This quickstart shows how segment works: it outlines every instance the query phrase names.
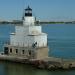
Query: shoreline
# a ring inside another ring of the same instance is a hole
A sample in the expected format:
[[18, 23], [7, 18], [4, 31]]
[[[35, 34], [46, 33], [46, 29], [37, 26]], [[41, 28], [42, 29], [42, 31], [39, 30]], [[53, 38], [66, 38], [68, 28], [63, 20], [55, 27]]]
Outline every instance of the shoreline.
[[[36, 24], [75, 24], [75, 22], [67, 22], [59, 21], [61, 22], [56, 21], [55, 23], [55, 21], [47, 22], [42, 22], [36, 21], [35, 25]], [[0, 23], [1, 24], [23, 24], [23, 22], [21, 21], [14, 21], [16, 22], [12, 21], [14, 22], [3, 21], [1, 22]]]

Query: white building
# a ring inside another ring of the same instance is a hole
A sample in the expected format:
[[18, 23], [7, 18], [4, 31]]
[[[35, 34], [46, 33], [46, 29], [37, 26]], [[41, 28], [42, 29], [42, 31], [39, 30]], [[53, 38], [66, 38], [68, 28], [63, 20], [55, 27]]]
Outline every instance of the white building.
[[47, 41], [47, 34], [42, 32], [42, 27], [38, 25], [35, 24], [36, 21], [34, 16], [32, 16], [32, 9], [28, 6], [26, 10], [25, 8], [25, 13], [23, 19], [23, 25], [19, 25], [15, 26], [15, 32], [10, 34], [10, 45], [6, 45], [4, 48], [4, 53], [10, 55], [22, 56], [23, 57], [35, 59], [43, 58], [48, 56], [48, 52]]

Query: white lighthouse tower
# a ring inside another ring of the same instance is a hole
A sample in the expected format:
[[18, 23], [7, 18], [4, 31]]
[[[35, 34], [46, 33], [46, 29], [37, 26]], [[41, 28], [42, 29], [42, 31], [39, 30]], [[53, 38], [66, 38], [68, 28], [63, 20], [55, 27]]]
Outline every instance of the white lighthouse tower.
[[36, 23], [34, 22], [36, 22], [35, 18], [32, 14], [32, 9], [28, 6], [25, 10], [25, 12], [23, 18], [23, 24], [21, 25], [16, 25], [15, 28], [15, 32], [10, 34], [10, 44], [6, 45], [4, 48], [4, 54], [14, 56], [18, 57], [16, 56], [30, 59], [43, 59], [47, 57], [48, 57], [48, 53], [47, 38], [47, 34], [42, 32], [42, 27], [38, 25], [36, 25]]

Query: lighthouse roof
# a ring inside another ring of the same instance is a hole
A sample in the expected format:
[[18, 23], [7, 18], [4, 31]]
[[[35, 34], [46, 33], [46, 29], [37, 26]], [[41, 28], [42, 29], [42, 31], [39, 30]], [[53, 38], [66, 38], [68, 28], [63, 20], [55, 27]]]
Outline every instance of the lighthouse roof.
[[24, 10], [32, 10], [29, 6]]

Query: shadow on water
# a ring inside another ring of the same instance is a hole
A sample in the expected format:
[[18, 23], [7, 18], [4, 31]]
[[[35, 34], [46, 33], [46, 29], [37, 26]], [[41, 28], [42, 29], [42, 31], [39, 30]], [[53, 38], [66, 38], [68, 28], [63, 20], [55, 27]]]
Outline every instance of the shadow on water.
[[5, 62], [0, 61], [0, 75], [48, 75], [48, 71], [44, 70], [37, 69], [29, 65], [17, 63]]
[[58, 70], [54, 71], [46, 70], [37, 69], [29, 65], [17, 63], [6, 62], [0, 61], [0, 75], [75, 75], [75, 70], [71, 70], [67, 71], [63, 70], [65, 71]]

